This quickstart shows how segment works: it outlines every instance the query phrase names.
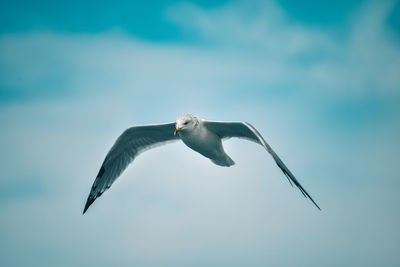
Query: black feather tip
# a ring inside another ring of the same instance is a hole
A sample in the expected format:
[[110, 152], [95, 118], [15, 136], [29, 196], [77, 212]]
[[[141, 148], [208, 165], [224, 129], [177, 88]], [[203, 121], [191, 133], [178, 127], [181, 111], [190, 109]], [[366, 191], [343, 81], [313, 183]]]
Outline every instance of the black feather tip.
[[103, 165], [100, 169], [100, 170], [92, 187], [91, 191], [89, 195], [83, 211], [83, 215], [92, 204], [96, 199], [98, 197], [103, 193], [99, 192], [97, 195], [92, 193], [95, 191], [96, 191], [96, 183], [97, 179], [101, 178], [103, 175], [105, 171], [105, 169]]
[[84, 215], [87, 210], [95, 200], [96, 198], [89, 196], [85, 205], [83, 212]]

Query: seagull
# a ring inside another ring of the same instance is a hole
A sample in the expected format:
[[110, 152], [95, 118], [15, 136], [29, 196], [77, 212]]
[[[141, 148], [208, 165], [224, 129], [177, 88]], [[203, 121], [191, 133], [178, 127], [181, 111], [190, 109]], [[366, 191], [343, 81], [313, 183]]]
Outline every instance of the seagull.
[[262, 145], [273, 158], [288, 180], [291, 185], [295, 184], [302, 194], [307, 198], [320, 210], [320, 208], [313, 199], [306, 191], [278, 156], [256, 129], [247, 122], [221, 121], [214, 121], [206, 120], [190, 114], [185, 114], [178, 117], [175, 122], [167, 123], [136, 126], [128, 127], [118, 138], [107, 154], [95, 180], [93, 184], [83, 211], [83, 215], [93, 202], [104, 193], [139, 154], [151, 148], [172, 142], [182, 140], [183, 143], [193, 150], [208, 158], [217, 165], [227, 167], [234, 165], [235, 163], [225, 152], [222, 144], [222, 140], [234, 137], [243, 138]]

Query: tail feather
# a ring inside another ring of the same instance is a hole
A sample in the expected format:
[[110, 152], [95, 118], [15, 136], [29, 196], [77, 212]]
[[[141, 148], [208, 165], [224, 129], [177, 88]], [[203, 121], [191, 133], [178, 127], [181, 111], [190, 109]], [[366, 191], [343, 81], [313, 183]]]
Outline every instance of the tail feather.
[[229, 167], [235, 164], [235, 163], [229, 156], [225, 154], [224, 157], [213, 159], [210, 160], [217, 165], [227, 167]]

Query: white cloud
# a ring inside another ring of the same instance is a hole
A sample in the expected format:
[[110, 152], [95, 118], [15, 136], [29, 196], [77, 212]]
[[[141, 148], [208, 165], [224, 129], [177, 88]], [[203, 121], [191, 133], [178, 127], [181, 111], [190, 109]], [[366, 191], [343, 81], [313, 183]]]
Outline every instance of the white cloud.
[[[238, 57], [251, 57], [254, 68], [248, 71], [263, 74], [269, 82], [274, 81], [281, 83], [289, 80], [293, 86], [298, 85], [296, 90], [304, 92], [326, 91], [329, 97], [339, 94], [354, 95], [359, 98], [366, 94], [373, 93], [399, 97], [399, 91], [400, 77], [396, 72], [400, 67], [400, 47], [393, 39], [385, 24], [394, 2], [390, 1], [369, 1], [349, 22], [349, 30], [343, 38], [337, 38], [336, 33], [318, 28], [313, 28], [291, 21], [280, 7], [273, 1], [239, 1], [210, 10], [201, 8], [191, 4], [183, 4], [169, 10], [168, 17], [180, 25], [196, 32], [210, 42], [217, 44], [219, 49], [231, 51], [231, 56], [236, 56], [235, 51], [240, 51]], [[307, 65], [297, 60], [307, 60]]]

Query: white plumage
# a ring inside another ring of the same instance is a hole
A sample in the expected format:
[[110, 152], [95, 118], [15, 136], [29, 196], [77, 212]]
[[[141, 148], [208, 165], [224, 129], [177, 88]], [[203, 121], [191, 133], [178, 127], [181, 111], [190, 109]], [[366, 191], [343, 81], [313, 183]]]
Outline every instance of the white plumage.
[[244, 138], [262, 145], [271, 155], [279, 167], [286, 176], [291, 184], [294, 183], [299, 189], [304, 196], [309, 198], [319, 210], [319, 207], [301, 185], [290, 171], [254, 127], [245, 122], [208, 121], [189, 114], [178, 116], [175, 123], [158, 124], [138, 126], [133, 126], [124, 131], [117, 140], [108, 153], [93, 184], [83, 212], [84, 214], [92, 203], [107, 190], [133, 160], [137, 156], [142, 152], [153, 147], [170, 142], [181, 140], [190, 148], [208, 158], [215, 164], [228, 167], [234, 165], [234, 161], [226, 154], [223, 148], [222, 141], [224, 139], [233, 137]]

